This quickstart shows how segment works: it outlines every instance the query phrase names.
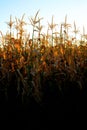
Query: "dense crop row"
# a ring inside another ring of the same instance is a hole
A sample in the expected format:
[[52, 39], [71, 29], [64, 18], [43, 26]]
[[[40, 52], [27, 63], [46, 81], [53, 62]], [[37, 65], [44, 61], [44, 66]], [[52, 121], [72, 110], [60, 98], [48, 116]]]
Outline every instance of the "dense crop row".
[[[12, 17], [10, 17], [10, 22], [7, 23], [10, 28], [10, 33], [5, 36], [2, 35], [1, 42], [2, 45], [0, 49], [0, 92], [3, 97], [7, 100], [10, 98], [14, 100], [17, 99], [17, 102], [20, 98], [20, 101], [24, 102], [28, 102], [30, 96], [34, 97], [34, 99], [38, 102], [39, 102], [43, 99], [45, 91], [47, 91], [47, 90], [49, 86], [50, 91], [55, 91], [53, 90], [57, 88], [58, 93], [64, 94], [65, 90], [66, 89], [72, 85], [73, 86], [79, 88], [79, 90], [81, 90], [85, 88], [87, 83], [87, 45], [85, 40], [85, 34], [83, 40], [81, 38], [79, 41], [80, 45], [78, 46], [76, 45], [77, 41], [76, 36], [74, 39], [74, 45], [73, 43], [73, 39], [69, 41], [68, 28], [71, 24], [67, 24], [67, 17], [65, 17], [65, 23], [61, 24], [60, 33], [54, 32], [54, 27], [55, 29], [56, 24], [54, 24], [53, 17], [52, 18], [52, 23], [47, 25], [49, 25], [49, 29], [51, 29], [51, 33], [50, 35], [46, 34], [42, 35], [41, 31], [43, 27], [40, 22], [42, 18], [37, 19], [39, 11], [38, 11], [35, 16], [36, 17], [30, 19], [31, 24], [33, 28], [32, 38], [30, 39], [29, 35], [24, 36], [24, 25], [27, 25], [24, 21], [24, 14], [21, 20], [16, 18], [16, 24], [12, 21]], [[15, 39], [12, 35], [12, 30], [13, 26], [14, 26], [17, 32], [17, 35]], [[78, 32], [78, 31], [74, 22], [74, 29], [75, 37]], [[36, 38], [35, 35], [35, 31], [38, 32], [38, 36]], [[62, 32], [62, 29], [64, 29], [64, 32]]]

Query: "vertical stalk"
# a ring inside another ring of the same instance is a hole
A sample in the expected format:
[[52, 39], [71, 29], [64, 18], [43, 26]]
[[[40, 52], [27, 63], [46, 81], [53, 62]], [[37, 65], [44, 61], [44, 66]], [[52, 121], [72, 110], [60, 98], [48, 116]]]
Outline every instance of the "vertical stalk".
[[60, 43], [62, 43], [62, 37], [63, 39], [62, 32], [62, 25], [61, 23], [60, 30]]
[[34, 27], [33, 25], [33, 29], [32, 38], [32, 48], [34, 45]]
[[52, 29], [52, 47], [53, 45], [53, 27]]

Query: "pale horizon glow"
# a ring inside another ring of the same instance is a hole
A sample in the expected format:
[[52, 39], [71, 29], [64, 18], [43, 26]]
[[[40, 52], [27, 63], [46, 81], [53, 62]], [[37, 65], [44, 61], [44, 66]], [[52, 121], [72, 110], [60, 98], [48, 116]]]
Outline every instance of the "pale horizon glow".
[[15, 16], [20, 19], [25, 12], [25, 16], [24, 20], [29, 22], [28, 18], [32, 16], [33, 18], [35, 14], [40, 8], [39, 17], [43, 17], [42, 23], [44, 26], [45, 27], [47, 26], [47, 22], [51, 22], [52, 15], [54, 15], [54, 22], [60, 25], [61, 22], [64, 22], [65, 17], [67, 14], [67, 23], [70, 23], [72, 26], [72, 31], [73, 29], [73, 24], [75, 20], [75, 22], [77, 27], [81, 32], [82, 34], [83, 27], [83, 25], [85, 29], [85, 33], [87, 33], [87, 18], [86, 14], [87, 10], [87, 0], [4, 0], [0, 1], [0, 31], [2, 31], [2, 33], [5, 33], [9, 30], [5, 22], [8, 22], [10, 18], [10, 15], [12, 15], [13, 21], [15, 20]]

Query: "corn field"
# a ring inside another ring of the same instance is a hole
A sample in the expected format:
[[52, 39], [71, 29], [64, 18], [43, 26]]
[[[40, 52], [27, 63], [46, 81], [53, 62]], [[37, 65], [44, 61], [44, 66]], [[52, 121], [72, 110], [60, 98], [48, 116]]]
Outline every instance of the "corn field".
[[[42, 33], [43, 27], [43, 25], [41, 25], [41, 20], [42, 22], [43, 18], [39, 18], [39, 11], [37, 11], [34, 18], [29, 18], [30, 23], [26, 23], [24, 20], [24, 14], [21, 19], [16, 18], [15, 16], [15, 21], [12, 20], [12, 16], [10, 16], [10, 21], [6, 23], [9, 28], [9, 32], [5, 35], [1, 32], [0, 41], [0, 91], [1, 99], [3, 96], [5, 101], [9, 101], [11, 97], [12, 101], [17, 100], [17, 102], [28, 103], [30, 97], [34, 98], [36, 102], [40, 103], [43, 99], [45, 91], [47, 92], [47, 89], [50, 89], [50, 94], [54, 91], [59, 91], [57, 92], [64, 96], [64, 92], [69, 88], [72, 87], [76, 89], [78, 88], [81, 92], [85, 87], [86, 89], [87, 79], [87, 38], [84, 30], [83, 28], [83, 33], [80, 37], [79, 41], [79, 45], [76, 43], [78, 42], [77, 37], [76, 37], [79, 32], [74, 21], [74, 27], [67, 23], [67, 16], [65, 16], [65, 22], [61, 23], [59, 32], [57, 32], [57, 27], [58, 25], [54, 23], [53, 15], [52, 17], [52, 21], [48, 25], [47, 33]], [[30, 33], [27, 34], [25, 29], [23, 28], [28, 25], [33, 27], [32, 28], [32, 38], [30, 38]], [[70, 27], [72, 29], [73, 36], [70, 40], [69, 31]], [[13, 29], [17, 33], [14, 37], [12, 33]], [[46, 94], [45, 96], [46, 100], [48, 97]], [[49, 95], [49, 91], [47, 94]]]

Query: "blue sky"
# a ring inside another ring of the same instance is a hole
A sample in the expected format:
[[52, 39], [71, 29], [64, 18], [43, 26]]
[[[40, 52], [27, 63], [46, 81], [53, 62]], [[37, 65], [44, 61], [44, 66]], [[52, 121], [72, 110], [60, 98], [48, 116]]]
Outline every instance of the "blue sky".
[[28, 19], [28, 17], [34, 16], [38, 9], [39, 10], [40, 8], [39, 16], [44, 18], [43, 20], [43, 24], [46, 25], [48, 20], [50, 23], [52, 15], [54, 15], [54, 19], [55, 23], [60, 24], [62, 22], [64, 22], [65, 15], [67, 14], [67, 22], [71, 23], [73, 26], [74, 19], [78, 27], [82, 30], [83, 25], [85, 26], [85, 30], [87, 30], [87, 18], [86, 14], [87, 10], [87, 0], [1, 0], [0, 3], [0, 29], [2, 32], [6, 32], [8, 28], [5, 22], [10, 20], [9, 19], [9, 18], [11, 14], [14, 20], [15, 18], [15, 16], [19, 18], [25, 13], [25, 19]]

